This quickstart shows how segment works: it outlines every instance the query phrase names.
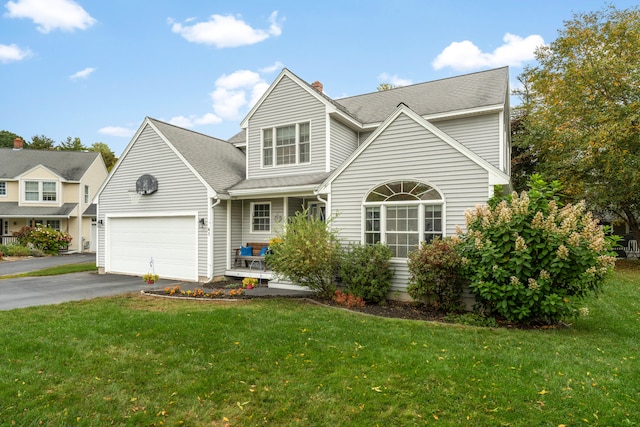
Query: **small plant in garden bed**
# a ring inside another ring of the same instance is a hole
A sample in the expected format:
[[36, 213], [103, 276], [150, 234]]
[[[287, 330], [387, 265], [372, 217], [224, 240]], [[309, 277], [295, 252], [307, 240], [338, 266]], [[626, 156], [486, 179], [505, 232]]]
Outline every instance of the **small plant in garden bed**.
[[227, 294], [224, 289], [216, 289], [206, 292], [202, 288], [197, 288], [193, 290], [182, 290], [179, 285], [171, 287], [166, 287], [163, 289], [164, 295], [173, 296], [180, 296], [196, 298], [223, 298], [227, 296], [233, 297], [240, 296], [244, 295], [244, 289], [233, 289]]
[[242, 280], [242, 284], [244, 288], [248, 289], [252, 289], [257, 286], [258, 280], [255, 278], [254, 278], [247, 277]]
[[349, 308], [359, 308], [365, 306], [365, 302], [362, 297], [358, 296], [354, 296], [353, 294], [343, 292], [339, 290], [336, 290], [332, 299], [340, 305], [343, 305]]

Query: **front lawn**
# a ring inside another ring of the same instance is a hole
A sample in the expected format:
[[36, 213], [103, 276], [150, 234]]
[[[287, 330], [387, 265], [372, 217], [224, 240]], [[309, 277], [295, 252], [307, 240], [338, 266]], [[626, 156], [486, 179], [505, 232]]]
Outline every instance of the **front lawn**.
[[638, 425], [640, 401], [640, 270], [637, 264], [619, 270], [610, 278], [600, 299], [589, 304], [590, 314], [567, 328], [535, 330], [491, 329], [373, 317], [294, 300], [248, 300], [231, 302], [182, 301], [135, 295], [0, 312], [0, 425], [196, 425], [361, 426], [390, 425], [509, 425], [513, 426]]

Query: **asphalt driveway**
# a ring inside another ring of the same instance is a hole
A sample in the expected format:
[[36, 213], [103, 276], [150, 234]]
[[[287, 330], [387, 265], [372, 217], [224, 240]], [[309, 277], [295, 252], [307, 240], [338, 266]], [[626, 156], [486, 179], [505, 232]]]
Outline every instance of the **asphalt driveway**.
[[[157, 285], [147, 285], [140, 277], [108, 274], [100, 275], [94, 272], [82, 272], [63, 275], [40, 277], [26, 277], [0, 280], [0, 310], [7, 310], [32, 306], [54, 304], [70, 301], [135, 292], [168, 286], [172, 286], [178, 282], [161, 280]], [[89, 262], [95, 259], [95, 255], [77, 254], [54, 257], [30, 258], [23, 260], [0, 262], [0, 276], [38, 270], [57, 265]], [[180, 282], [181, 287], [187, 288], [186, 284]]]

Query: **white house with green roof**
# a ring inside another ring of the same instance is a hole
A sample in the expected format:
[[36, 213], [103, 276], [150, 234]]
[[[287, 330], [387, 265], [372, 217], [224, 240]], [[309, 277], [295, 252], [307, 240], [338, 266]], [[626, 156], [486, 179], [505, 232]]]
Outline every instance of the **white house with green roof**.
[[[407, 253], [421, 242], [455, 233], [456, 226], [464, 227], [464, 211], [488, 200], [496, 184], [510, 185], [509, 75], [507, 67], [340, 99], [328, 98], [319, 82], [309, 84], [285, 68], [240, 124], [242, 131], [226, 142], [147, 117], [102, 187], [98, 197], [98, 265], [103, 272], [146, 274], [152, 259], [154, 271], [164, 277], [204, 281], [219, 276], [246, 276], [271, 278], [271, 273], [251, 263], [235, 263], [235, 250], [246, 243], [266, 244], [279, 230], [279, 224], [306, 207], [312, 215], [334, 216], [332, 223], [344, 242], [386, 243], [394, 253], [393, 264], [396, 271], [393, 290], [403, 291], [407, 284]], [[149, 191], [141, 190], [145, 182]]]

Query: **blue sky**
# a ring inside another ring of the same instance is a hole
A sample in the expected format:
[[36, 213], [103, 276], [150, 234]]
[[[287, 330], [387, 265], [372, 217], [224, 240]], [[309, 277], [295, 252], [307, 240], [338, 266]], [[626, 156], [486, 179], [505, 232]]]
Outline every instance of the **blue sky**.
[[[70, 137], [79, 137], [85, 146], [104, 141], [119, 157], [146, 115], [226, 140], [239, 131], [239, 122], [284, 66], [307, 82], [322, 81], [325, 93], [334, 98], [373, 92], [381, 82], [405, 85], [509, 65], [512, 87], [525, 64], [534, 64], [534, 47], [551, 42], [574, 13], [596, 11], [605, 6], [605, 2], [587, 0], [493, 1], [463, 0], [270, 1], [94, 0], [0, 0], [0, 130], [8, 130], [27, 139], [42, 134], [58, 142]], [[633, 6], [635, 1], [609, 1], [621, 10]]]

